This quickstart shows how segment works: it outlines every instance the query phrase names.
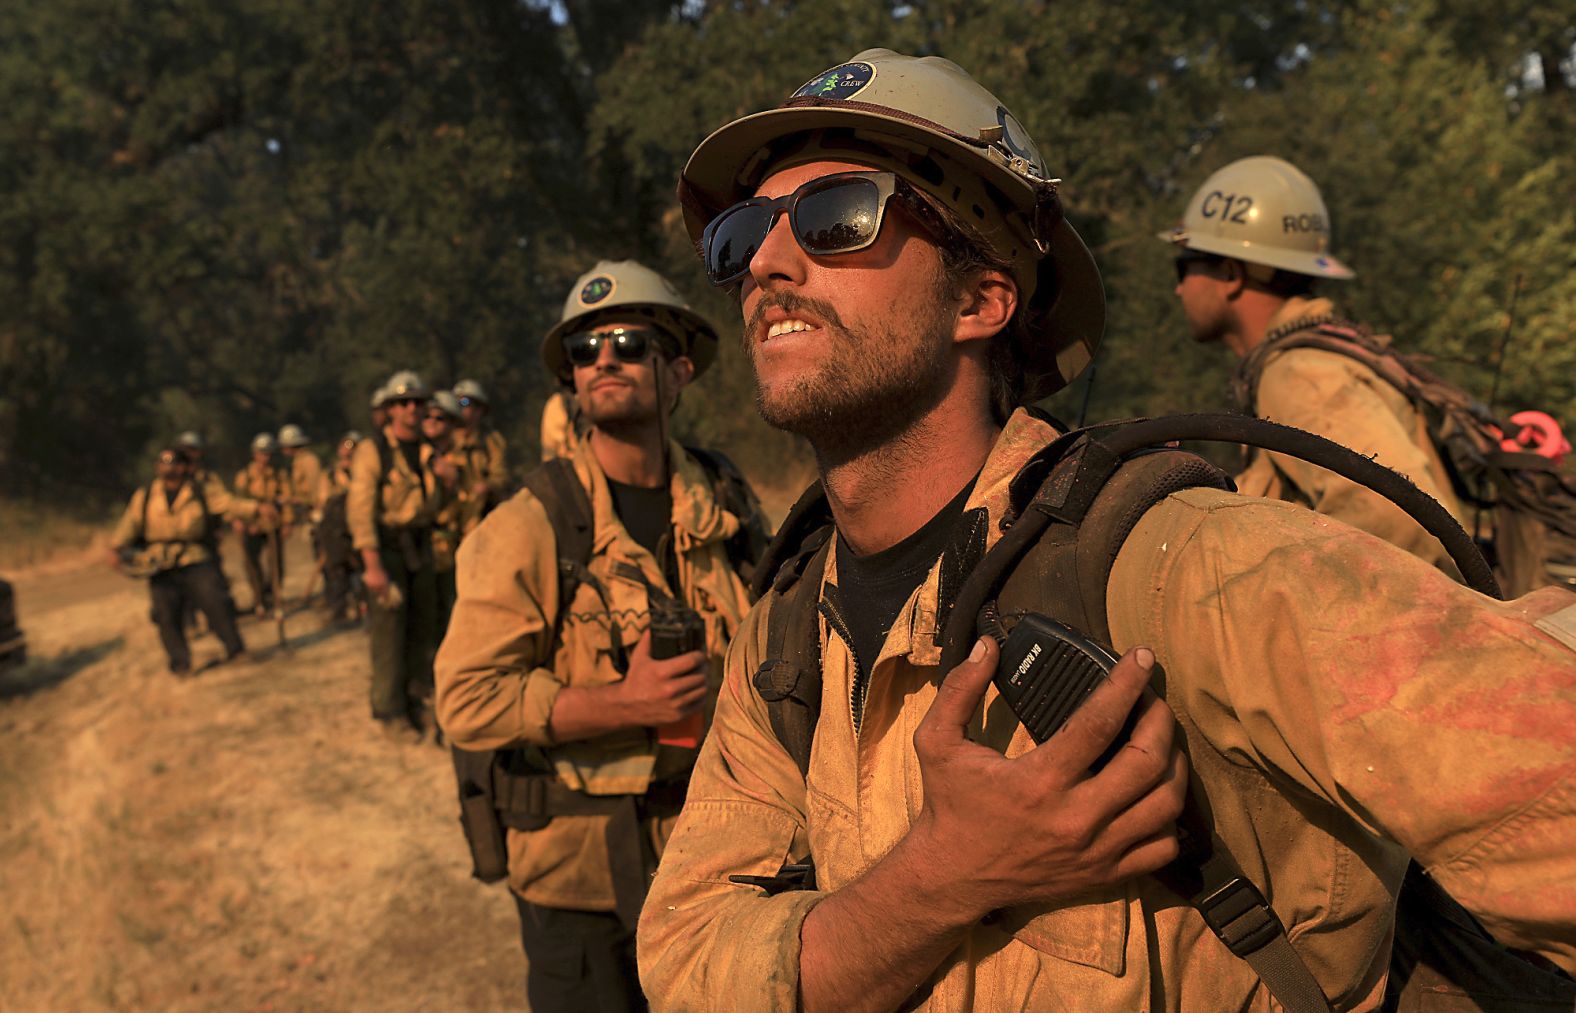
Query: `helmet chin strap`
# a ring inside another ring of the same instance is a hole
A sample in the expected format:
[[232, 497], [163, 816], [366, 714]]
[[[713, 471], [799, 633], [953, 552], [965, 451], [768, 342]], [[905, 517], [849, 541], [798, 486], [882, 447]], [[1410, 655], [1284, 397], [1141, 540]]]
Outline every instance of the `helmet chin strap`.
[[660, 353], [653, 354], [654, 377], [658, 416], [657, 422], [660, 448], [662, 479], [664, 488], [671, 484], [668, 425], [668, 412], [665, 395], [664, 372], [665, 364]]

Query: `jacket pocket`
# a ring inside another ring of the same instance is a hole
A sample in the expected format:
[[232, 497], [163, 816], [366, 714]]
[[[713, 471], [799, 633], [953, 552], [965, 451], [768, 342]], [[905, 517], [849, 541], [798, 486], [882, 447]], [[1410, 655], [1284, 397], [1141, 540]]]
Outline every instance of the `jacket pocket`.
[[1010, 909], [1002, 914], [999, 927], [1024, 944], [1043, 954], [1100, 970], [1115, 976], [1123, 974], [1129, 926], [1129, 902], [1125, 895], [1106, 900], [1092, 899], [1088, 902], [1050, 909], [1040, 905]]

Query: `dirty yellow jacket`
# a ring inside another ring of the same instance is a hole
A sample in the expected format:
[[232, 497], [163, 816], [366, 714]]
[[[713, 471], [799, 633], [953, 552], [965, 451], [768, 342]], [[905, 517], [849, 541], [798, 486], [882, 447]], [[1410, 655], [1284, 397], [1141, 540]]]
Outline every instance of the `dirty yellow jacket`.
[[555, 458], [572, 456], [575, 447], [583, 438], [578, 426], [578, 411], [571, 393], [560, 391], [550, 396], [545, 403], [540, 428], [542, 461], [547, 461]]
[[285, 518], [284, 509], [292, 494], [290, 479], [285, 471], [272, 465], [258, 467], [254, 462], [237, 472], [234, 483], [236, 494], [256, 501], [272, 503], [281, 508], [281, 520], [270, 522], [257, 517], [255, 513], [246, 521], [245, 530], [250, 534], [262, 534], [277, 530]]
[[[1210, 490], [1175, 493], [1146, 514], [1121, 550], [1109, 583], [1109, 618], [1117, 650], [1150, 645], [1190, 753], [1193, 778], [1206, 789], [1221, 837], [1287, 926], [1291, 940], [1337, 1009], [1374, 1009], [1382, 997], [1396, 892], [1411, 854], [1505, 942], [1539, 951], [1576, 969], [1576, 632], [1576, 596], [1549, 588], [1510, 603], [1487, 600], [1392, 545], [1302, 508]], [[711, 733], [697, 763], [687, 801], [643, 911], [638, 940], [642, 982], [655, 1010], [785, 1010], [797, 1006], [800, 924], [821, 898], [856, 879], [907, 834], [924, 796], [912, 735], [937, 694], [938, 564], [901, 612], [869, 678], [862, 723], [853, 726], [851, 652], [822, 619], [823, 705], [806, 778], [774, 737], [765, 705], [749, 683], [765, 654], [764, 608], [753, 610], [732, 647]], [[1020, 909], [970, 931], [936, 971], [926, 1010], [1269, 1010], [1269, 997], [1252, 970], [1219, 942], [1196, 912], [1146, 876], [1076, 903]], [[966, 506], [987, 508], [994, 543], [1013, 474], [1054, 431], [1021, 411], [1008, 422]], [[776, 895], [729, 883], [730, 874], [775, 875], [786, 858], [814, 857], [819, 890]], [[1013, 756], [1032, 748], [1032, 740], [999, 705], [993, 686], [970, 737]], [[838, 579], [835, 552], [824, 580]]]
[[479, 496], [472, 490], [480, 475], [472, 469], [473, 456], [457, 445], [453, 445], [441, 455], [456, 467], [456, 478], [442, 506], [435, 515], [432, 539], [435, 569], [440, 572], [454, 571], [456, 565], [455, 554], [463, 537], [479, 524], [486, 504], [485, 496]]
[[319, 511], [336, 495], [343, 495], [347, 493], [350, 485], [350, 470], [348, 466], [341, 466], [336, 462], [333, 466], [324, 470], [318, 483], [315, 505]]
[[[202, 562], [213, 556], [204, 536], [217, 533], [217, 528], [226, 520], [253, 518], [258, 513], [259, 502], [229, 494], [219, 479], [210, 473], [205, 475], [202, 499], [195, 494], [192, 479], [183, 483], [172, 504], [166, 500], [162, 482], [157, 481], [134, 492], [112, 535], [112, 547], [117, 550], [133, 547], [140, 541], [147, 543], [141, 554], [156, 572]], [[212, 519], [204, 515], [204, 502]]]
[[496, 502], [512, 489], [506, 460], [507, 442], [502, 434], [490, 428], [472, 429], [455, 429], [455, 445], [465, 459], [471, 473], [487, 483]]
[[289, 501], [298, 520], [309, 516], [316, 505], [324, 473], [322, 463], [312, 451], [302, 448], [291, 457]]
[[[563, 786], [595, 795], [641, 794], [653, 783], [682, 777], [694, 762], [695, 750], [658, 746], [651, 729], [633, 729], [593, 739], [559, 744], [549, 734], [549, 718], [557, 695], [564, 686], [601, 686], [621, 679], [608, 654], [613, 635], [631, 651], [649, 624], [646, 586], [627, 568], [634, 567], [650, 584], [680, 597], [703, 617], [712, 672], [705, 716], [709, 723], [726, 649], [748, 607], [748, 592], [730, 565], [723, 542], [738, 530], [738, 519], [718, 506], [701, 465], [673, 443], [672, 520], [680, 589], [670, 587], [651, 553], [635, 542], [617, 516], [604, 474], [588, 446], [582, 444], [571, 461], [593, 504], [594, 526], [590, 579], [580, 582], [572, 602], [560, 603], [556, 541], [544, 507], [527, 489], [495, 509], [461, 544], [458, 554], [458, 599], [435, 665], [437, 718], [451, 741], [461, 748], [481, 750], [528, 744], [543, 748]], [[527, 901], [551, 907], [599, 911], [615, 910], [605, 816], [557, 816], [544, 830], [508, 832], [509, 883]], [[645, 829], [659, 852], [674, 820], [649, 820]], [[562, 610], [562, 633], [555, 641], [552, 629]]]
[[355, 550], [379, 549], [378, 530], [429, 527], [445, 501], [446, 490], [429, 468], [434, 449], [423, 440], [420, 445], [419, 460], [421, 465], [419, 474], [412, 470], [391, 429], [386, 427], [381, 436], [387, 443], [391, 465], [385, 475], [376, 438], [363, 439], [356, 447], [352, 455], [346, 505], [348, 525]]
[[[1426, 419], [1402, 393], [1363, 364], [1339, 353], [1313, 348], [1294, 348], [1270, 354], [1256, 394], [1256, 415], [1326, 437], [1407, 476], [1422, 491], [1440, 502], [1464, 526], [1471, 522], [1453, 492], [1449, 476], [1429, 436]], [[1235, 479], [1243, 494], [1297, 503], [1370, 533], [1452, 573], [1454, 569], [1440, 543], [1394, 504], [1363, 486], [1295, 458], [1255, 449], [1244, 472]], [[1330, 300], [1294, 298], [1269, 322], [1270, 332], [1302, 319], [1327, 317], [1335, 311]]]

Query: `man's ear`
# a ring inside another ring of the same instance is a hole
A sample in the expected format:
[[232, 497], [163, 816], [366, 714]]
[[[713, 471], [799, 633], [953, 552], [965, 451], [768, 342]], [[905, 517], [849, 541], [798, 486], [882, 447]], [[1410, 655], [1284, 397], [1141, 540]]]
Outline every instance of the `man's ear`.
[[954, 331], [954, 342], [961, 342], [990, 339], [1005, 328], [1018, 308], [1018, 288], [1013, 278], [1005, 272], [987, 269], [979, 272], [963, 294]]
[[678, 356], [666, 364], [671, 389], [676, 392], [689, 385], [695, 379], [695, 367], [693, 362], [688, 356]]
[[1221, 279], [1226, 285], [1226, 300], [1233, 300], [1240, 296], [1246, 289], [1248, 278], [1247, 266], [1242, 262], [1234, 259], [1227, 259], [1223, 261], [1224, 268]]

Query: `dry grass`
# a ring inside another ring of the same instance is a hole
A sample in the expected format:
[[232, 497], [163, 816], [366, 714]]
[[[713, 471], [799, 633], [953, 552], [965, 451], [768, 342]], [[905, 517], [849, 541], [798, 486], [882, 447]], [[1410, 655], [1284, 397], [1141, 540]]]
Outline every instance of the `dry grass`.
[[109, 532], [118, 515], [111, 511], [78, 510], [3, 498], [0, 502], [0, 575], [10, 576], [22, 571], [77, 565], [89, 554], [101, 555], [108, 544]]
[[[1, 1007], [18, 1010], [111, 1009], [210, 1010], [466, 1009], [519, 1008], [523, 970], [512, 906], [504, 892], [471, 881], [447, 754], [431, 746], [395, 745], [377, 734], [367, 712], [367, 647], [361, 631], [325, 629], [307, 613], [290, 617], [293, 652], [276, 650], [272, 625], [247, 624], [242, 631], [260, 658], [178, 681], [165, 673], [141, 584], [106, 574], [106, 582], [27, 621], [33, 660], [0, 681], [0, 895], [6, 898], [0, 926]], [[51, 599], [48, 581], [32, 580], [19, 587], [22, 603]], [[219, 645], [209, 636], [193, 643], [198, 666], [217, 657]], [[298, 594], [306, 572], [298, 566], [292, 586]]]

